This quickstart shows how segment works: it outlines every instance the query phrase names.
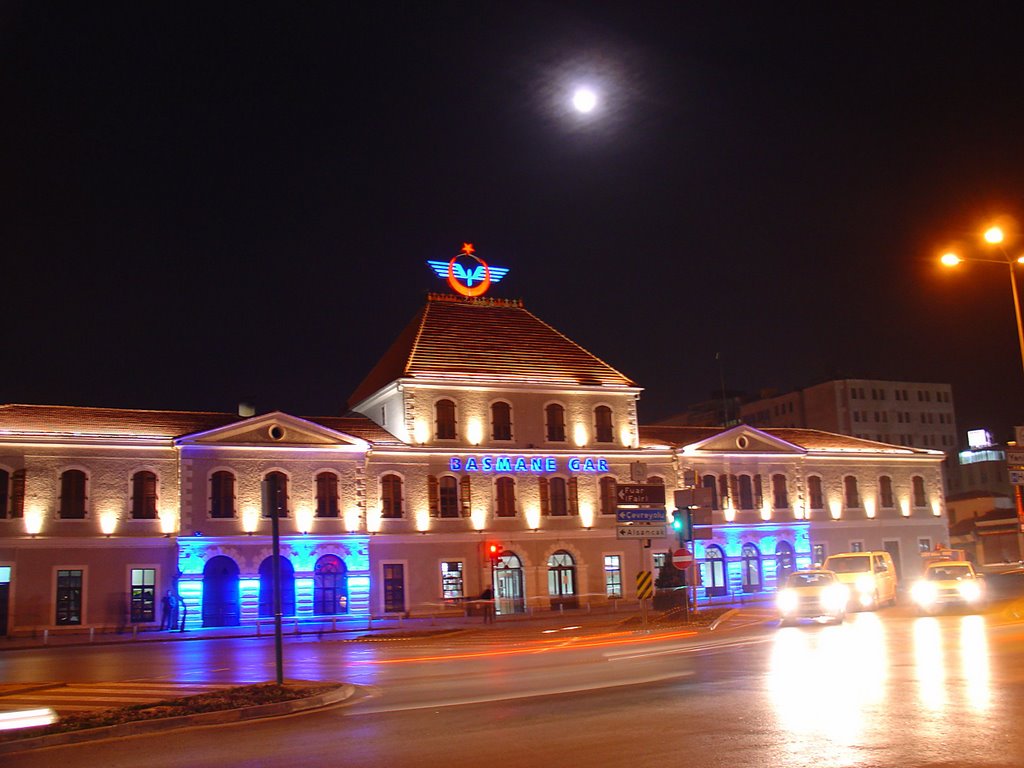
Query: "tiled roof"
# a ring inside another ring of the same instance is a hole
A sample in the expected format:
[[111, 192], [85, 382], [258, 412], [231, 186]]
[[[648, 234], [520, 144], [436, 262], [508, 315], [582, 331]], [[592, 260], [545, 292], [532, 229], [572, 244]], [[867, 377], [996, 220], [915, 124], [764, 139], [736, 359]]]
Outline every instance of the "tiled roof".
[[376, 447], [405, 445], [399, 439], [369, 419], [363, 416], [347, 416], [343, 417], [306, 417], [307, 421], [313, 422], [332, 430], [350, 435], [367, 441]]
[[[906, 455], [935, 455], [936, 452], [867, 440], [850, 436], [809, 429], [785, 428], [754, 428], [759, 431], [809, 451], [824, 451], [886, 453]], [[687, 426], [655, 425], [639, 427], [640, 447], [651, 447], [662, 445], [681, 447], [705, 440], [732, 428]]]
[[349, 399], [350, 406], [356, 405], [391, 382], [401, 378], [418, 378], [476, 382], [527, 383], [579, 386], [637, 387], [634, 382], [526, 310], [519, 301], [488, 299], [468, 299], [431, 293], [425, 306], [413, 319]]
[[169, 439], [230, 424], [241, 419], [237, 414], [204, 412], [148, 410], [68, 406], [6, 404], [0, 406], [0, 435], [24, 435], [93, 436]]
[[[169, 440], [242, 421], [243, 417], [230, 413], [146, 410], [67, 406], [0, 404], [0, 437], [9, 436], [95, 437]], [[402, 445], [398, 439], [362, 415], [339, 417], [314, 417], [306, 420], [336, 431], [366, 440], [374, 445]]]

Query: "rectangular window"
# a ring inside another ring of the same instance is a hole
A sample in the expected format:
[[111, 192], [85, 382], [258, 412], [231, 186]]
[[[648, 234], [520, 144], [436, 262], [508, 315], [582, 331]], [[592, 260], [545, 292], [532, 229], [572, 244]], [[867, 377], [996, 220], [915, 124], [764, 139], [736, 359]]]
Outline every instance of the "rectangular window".
[[404, 613], [405, 609], [404, 592], [404, 565], [397, 563], [384, 563], [383, 568], [383, 585], [384, 613]]
[[604, 565], [606, 592], [607, 597], [621, 598], [623, 596], [622, 587], [622, 581], [621, 558], [617, 555], [604, 555]]
[[463, 561], [445, 561], [441, 563], [441, 574], [442, 594], [444, 600], [464, 598]]
[[155, 621], [155, 569], [150, 568], [130, 569], [131, 602], [130, 613], [132, 623], [142, 623]]
[[923, 537], [918, 539], [918, 544], [919, 552], [929, 552], [932, 548], [931, 539], [928, 537]]
[[0, 566], [0, 584], [9, 584], [11, 580], [11, 566]]
[[655, 570], [659, 571], [666, 566], [665, 565], [668, 560], [668, 553], [659, 552], [653, 554], [653, 563]]
[[57, 571], [55, 624], [59, 626], [69, 626], [82, 624], [82, 603], [83, 569], [62, 569]]
[[850, 552], [860, 553], [864, 551], [864, 542], [861, 540], [850, 541]]
[[813, 560], [814, 564], [819, 565], [823, 563], [826, 558], [827, 554], [826, 548], [824, 544], [815, 544], [812, 546]]

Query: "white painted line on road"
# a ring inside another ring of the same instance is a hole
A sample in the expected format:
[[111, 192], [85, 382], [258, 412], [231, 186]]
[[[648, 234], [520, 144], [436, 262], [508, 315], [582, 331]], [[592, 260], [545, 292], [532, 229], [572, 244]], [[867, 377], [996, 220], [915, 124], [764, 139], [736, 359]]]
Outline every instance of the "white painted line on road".
[[691, 653], [698, 651], [741, 647], [769, 642], [769, 638], [753, 638], [748, 639], [718, 642], [710, 642], [664, 649], [637, 652], [632, 650], [626, 651], [615, 651], [605, 652], [604, 655], [608, 661], [621, 661], [639, 658]]
[[343, 714], [349, 716], [429, 709], [532, 698], [646, 684], [692, 676], [693, 671], [677, 671], [610, 684], [603, 682], [574, 686], [556, 687], [519, 693], [509, 692], [447, 700], [410, 704], [398, 704], [361, 709], [357, 702]]

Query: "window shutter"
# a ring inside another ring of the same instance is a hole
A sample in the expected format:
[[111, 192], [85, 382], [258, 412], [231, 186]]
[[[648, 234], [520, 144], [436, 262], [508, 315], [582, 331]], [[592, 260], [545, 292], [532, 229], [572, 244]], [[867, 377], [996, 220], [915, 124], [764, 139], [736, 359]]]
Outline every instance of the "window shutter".
[[465, 474], [460, 481], [460, 491], [461, 513], [463, 517], [469, 517], [471, 514], [471, 477]]
[[429, 517], [439, 517], [439, 482], [437, 476], [431, 474], [428, 479]]
[[579, 515], [578, 484], [578, 478], [574, 476], [568, 480], [568, 510], [569, 514], [575, 516]]
[[754, 508], [759, 510], [763, 505], [763, 492], [762, 477], [759, 473], [754, 475], [753, 481], [754, 489]]
[[539, 480], [540, 504], [542, 515], [550, 515], [550, 504], [549, 483], [548, 479], [544, 477], [540, 477]]

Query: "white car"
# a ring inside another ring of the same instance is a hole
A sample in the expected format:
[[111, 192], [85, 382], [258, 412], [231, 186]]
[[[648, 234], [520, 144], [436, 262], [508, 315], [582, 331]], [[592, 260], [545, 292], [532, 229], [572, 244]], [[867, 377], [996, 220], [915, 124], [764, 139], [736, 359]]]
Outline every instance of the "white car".
[[800, 618], [827, 619], [838, 624], [843, 622], [850, 595], [849, 588], [839, 580], [833, 571], [821, 569], [798, 570], [789, 575], [783, 588], [777, 593], [776, 603], [780, 618], [780, 624], [785, 626], [794, 623]]
[[911, 595], [920, 612], [929, 614], [942, 607], [952, 605], [970, 608], [982, 607], [985, 598], [984, 581], [983, 577], [975, 571], [972, 564], [967, 561], [937, 561], [928, 564], [921, 579], [912, 587]]

